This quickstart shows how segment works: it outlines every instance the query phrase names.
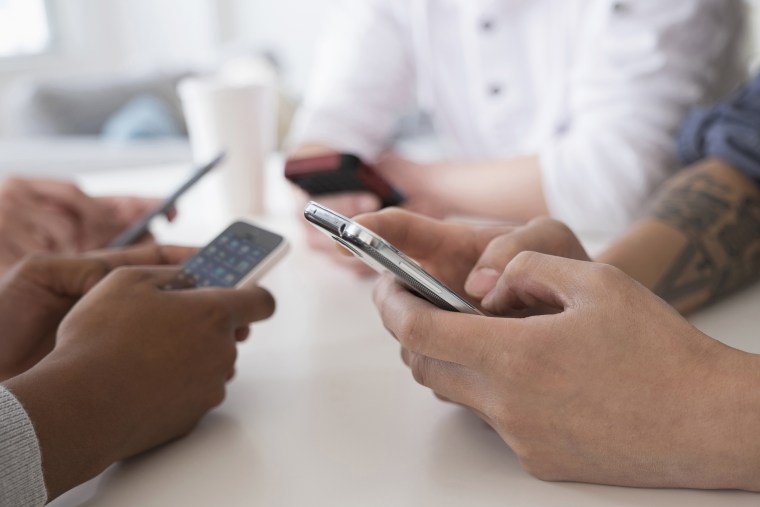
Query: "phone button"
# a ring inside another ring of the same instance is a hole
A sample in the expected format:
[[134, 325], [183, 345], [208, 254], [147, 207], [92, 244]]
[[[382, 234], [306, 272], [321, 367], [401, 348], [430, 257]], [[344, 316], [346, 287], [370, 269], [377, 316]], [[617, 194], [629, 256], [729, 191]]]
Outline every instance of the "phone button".
[[416, 270], [406, 263], [404, 262], [399, 262], [399, 266], [402, 270], [411, 275], [413, 279], [425, 286], [429, 290], [438, 295], [442, 295], [443, 293], [442, 289], [425, 278], [419, 276], [419, 270]]

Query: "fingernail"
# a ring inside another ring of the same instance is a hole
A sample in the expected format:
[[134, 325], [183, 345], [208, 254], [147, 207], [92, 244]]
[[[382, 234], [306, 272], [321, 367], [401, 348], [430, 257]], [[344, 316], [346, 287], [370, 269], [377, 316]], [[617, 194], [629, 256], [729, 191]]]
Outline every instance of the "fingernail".
[[494, 289], [501, 275], [501, 273], [491, 268], [480, 268], [473, 272], [468, 278], [465, 285], [465, 289], [468, 294], [474, 297], [481, 298], [485, 296]]

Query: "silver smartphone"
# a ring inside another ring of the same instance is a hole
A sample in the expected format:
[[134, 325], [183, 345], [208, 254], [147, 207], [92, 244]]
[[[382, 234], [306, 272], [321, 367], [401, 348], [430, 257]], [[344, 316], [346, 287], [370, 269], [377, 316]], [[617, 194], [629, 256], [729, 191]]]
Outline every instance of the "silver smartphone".
[[417, 263], [379, 236], [348, 218], [337, 213], [328, 208], [311, 201], [304, 210], [305, 218], [320, 230], [331, 237], [380, 274], [390, 272], [406, 287], [441, 309], [477, 315], [484, 315], [480, 311], [433, 276], [420, 267]]
[[208, 287], [235, 288], [255, 285], [260, 279], [265, 274], [284, 257], [288, 250], [288, 242], [280, 235], [243, 221], [238, 221], [231, 225], [205, 247], [183, 263], [182, 271], [175, 281], [165, 286], [168, 291], [191, 287], [203, 288]]

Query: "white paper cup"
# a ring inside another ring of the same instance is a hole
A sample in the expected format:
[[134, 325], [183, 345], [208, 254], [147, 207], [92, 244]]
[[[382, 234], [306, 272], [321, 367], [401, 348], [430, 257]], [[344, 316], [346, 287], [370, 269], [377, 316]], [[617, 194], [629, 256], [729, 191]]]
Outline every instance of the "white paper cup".
[[221, 151], [226, 151], [227, 156], [224, 163], [216, 169], [221, 201], [229, 214], [236, 216], [253, 214], [260, 215], [265, 212], [265, 166], [268, 157], [276, 147], [276, 126], [277, 106], [275, 86], [271, 83], [228, 83], [213, 79], [189, 78], [182, 81], [178, 88], [187, 124], [194, 160], [200, 163], [208, 160]]

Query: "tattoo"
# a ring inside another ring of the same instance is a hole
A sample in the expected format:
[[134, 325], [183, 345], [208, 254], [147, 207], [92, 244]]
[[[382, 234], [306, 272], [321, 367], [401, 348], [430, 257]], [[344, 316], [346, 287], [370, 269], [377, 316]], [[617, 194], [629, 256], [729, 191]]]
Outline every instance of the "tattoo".
[[710, 174], [711, 166], [705, 165], [698, 169], [685, 174], [669, 184], [655, 202], [653, 213], [654, 218], [677, 229], [686, 236], [687, 242], [653, 290], [674, 306], [691, 308], [714, 300], [727, 294], [756, 279], [760, 273], [760, 194], [748, 180], [733, 185], [723, 181], [718, 174]]

